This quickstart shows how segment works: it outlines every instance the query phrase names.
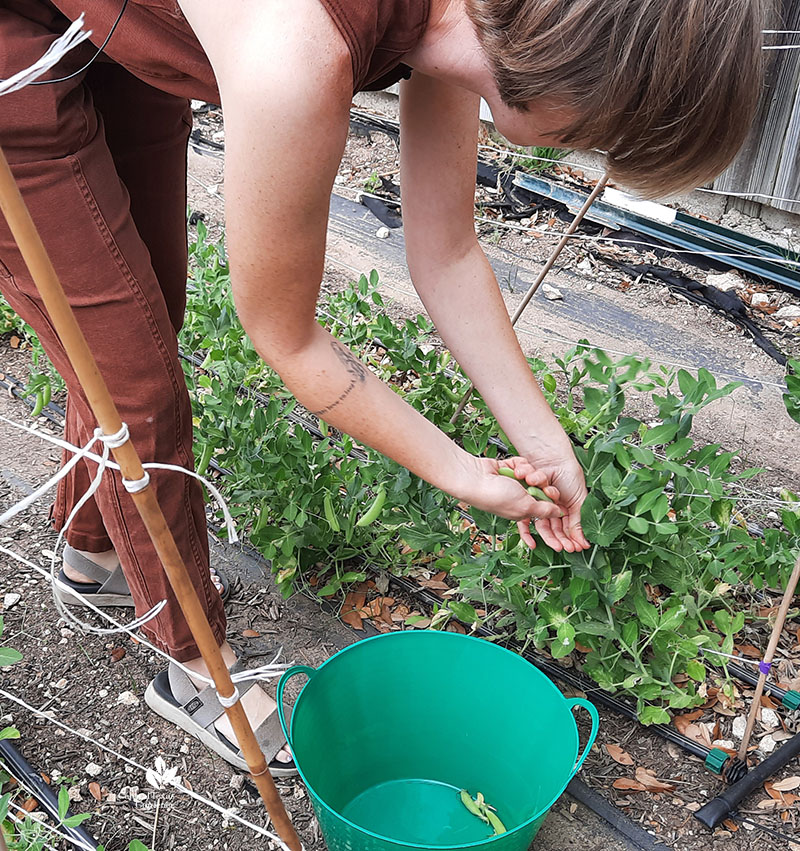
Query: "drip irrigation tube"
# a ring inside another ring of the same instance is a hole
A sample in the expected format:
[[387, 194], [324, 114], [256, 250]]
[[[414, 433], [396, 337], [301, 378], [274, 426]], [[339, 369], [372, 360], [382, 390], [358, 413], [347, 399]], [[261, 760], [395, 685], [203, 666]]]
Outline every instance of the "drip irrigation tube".
[[694, 815], [702, 824], [713, 829], [730, 816], [744, 798], [784, 767], [796, 756], [800, 753], [800, 732], [753, 769], [742, 779], [735, 783], [699, 810]]
[[[800, 692], [793, 690], [786, 690], [773, 683], [767, 681], [764, 686], [764, 691], [768, 694], [780, 700], [784, 708], [789, 711], [795, 711], [800, 708]], [[742, 681], [753, 686], [757, 685], [759, 677], [747, 668], [741, 666], [734, 662], [730, 662], [727, 666], [728, 671]]]
[[57, 826], [58, 830], [64, 834], [69, 841], [90, 850], [98, 848], [98, 843], [85, 828], [79, 826], [69, 827], [63, 824], [59, 817], [58, 798], [54, 791], [47, 785], [39, 772], [34, 769], [11, 742], [6, 739], [0, 741], [0, 761], [4, 763], [9, 774], [31, 791], [36, 799], [47, 812]]
[[[788, 261], [793, 264], [800, 262], [800, 256], [793, 252], [660, 205], [649, 204], [647, 208], [658, 208], [653, 218], [610, 203], [605, 200], [597, 200], [587, 215], [595, 222], [615, 228], [623, 227], [656, 239], [662, 243], [676, 248], [708, 255], [707, 262], [717, 268], [733, 268], [744, 272], [760, 280], [775, 284], [800, 292], [800, 272], [797, 266], [783, 265]], [[542, 178], [517, 172], [514, 181], [516, 185], [535, 194], [564, 204], [571, 210], [582, 205], [587, 195]]]
[[567, 794], [599, 816], [618, 832], [642, 851], [662, 851], [668, 847], [661, 840], [657, 839], [625, 815], [615, 806], [577, 777], [572, 779], [566, 789]]

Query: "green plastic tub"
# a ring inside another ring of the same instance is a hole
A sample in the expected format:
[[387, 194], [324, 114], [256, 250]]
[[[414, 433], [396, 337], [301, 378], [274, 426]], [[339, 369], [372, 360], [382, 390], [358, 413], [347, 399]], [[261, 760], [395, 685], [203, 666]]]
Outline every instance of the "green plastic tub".
[[[598, 716], [595, 707], [583, 698], [565, 699], [552, 682], [521, 656], [486, 641], [449, 632], [407, 631], [385, 634], [356, 643], [336, 654], [316, 669], [298, 665], [285, 672], [278, 686], [279, 717], [300, 773], [311, 794], [315, 811], [330, 851], [450, 851], [485, 848], [494, 851], [526, 851], [547, 813], [583, 762], [597, 734]], [[466, 788], [474, 798], [479, 791], [496, 810], [508, 832], [495, 836], [491, 828], [464, 808], [459, 792]], [[286, 684], [300, 673], [310, 677], [298, 696], [288, 729], [282, 706]], [[572, 709], [577, 706], [587, 709], [593, 721], [588, 741], [579, 757], [579, 736]]]

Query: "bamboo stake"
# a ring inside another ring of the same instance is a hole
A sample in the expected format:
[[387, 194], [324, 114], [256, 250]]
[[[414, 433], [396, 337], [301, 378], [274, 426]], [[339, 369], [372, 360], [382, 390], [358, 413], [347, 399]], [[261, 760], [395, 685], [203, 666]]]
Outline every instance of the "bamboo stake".
[[745, 733], [738, 754], [739, 759], [745, 761], [750, 740], [760, 705], [761, 698], [765, 684], [785, 622], [800, 576], [800, 556], [798, 556], [784, 594], [772, 631], [767, 649], [763, 660], [759, 667], [760, 673], [751, 706]]
[[[567, 245], [570, 236], [574, 233], [595, 200], [605, 187], [609, 179], [608, 174], [604, 174], [598, 182], [580, 209], [576, 214], [572, 222], [553, 251], [534, 282], [526, 293], [511, 319], [511, 326], [515, 326], [533, 296], [552, 268], [563, 249]], [[450, 420], [451, 424], [456, 422], [466, 406], [474, 390], [474, 384], [470, 383]]]
[[[121, 418], [67, 300], [60, 282], [12, 175], [4, 154], [0, 148], [0, 210], [4, 215], [102, 431], [108, 435], [116, 434], [122, 427]], [[149, 486], [131, 496], [148, 532], [219, 695], [224, 699], [234, 696], [235, 688], [195, 589], [152, 489]], [[302, 845], [287, 814], [241, 703], [238, 699], [235, 704], [226, 710], [252, 777], [278, 834], [292, 851], [302, 851]], [[144, 478], [144, 470], [133, 443], [129, 440], [112, 452], [124, 478], [134, 481]]]

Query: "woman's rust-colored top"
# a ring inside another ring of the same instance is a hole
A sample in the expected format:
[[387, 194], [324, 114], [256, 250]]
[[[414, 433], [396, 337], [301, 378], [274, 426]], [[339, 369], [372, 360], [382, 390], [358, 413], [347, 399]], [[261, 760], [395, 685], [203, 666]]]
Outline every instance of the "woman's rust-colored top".
[[346, 42], [351, 54], [354, 85], [354, 91], [384, 89], [410, 74], [410, 69], [401, 62], [402, 58], [414, 48], [420, 40], [427, 26], [430, 10], [430, 0], [321, 0]]
[[[182, 96], [219, 103], [219, 93], [211, 66], [201, 46], [175, 0], [130, 0], [105, 50], [106, 56], [157, 88]], [[427, 27], [431, 0], [320, 0], [339, 30], [349, 49], [352, 60], [354, 91], [385, 88], [410, 74], [410, 69], [402, 64], [402, 57], [416, 47]], [[93, 31], [92, 41], [99, 45], [111, 29], [122, 7], [122, 0], [97, 0], [89, 4], [84, 0], [49, 0], [73, 21], [85, 10], [87, 27]]]

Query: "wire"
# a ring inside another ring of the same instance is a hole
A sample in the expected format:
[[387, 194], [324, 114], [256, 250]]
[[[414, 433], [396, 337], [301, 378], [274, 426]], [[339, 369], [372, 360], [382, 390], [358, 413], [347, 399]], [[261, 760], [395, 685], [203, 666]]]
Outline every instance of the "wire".
[[31, 82], [30, 85], [44, 85], [61, 83], [69, 80], [85, 72], [97, 59], [103, 52], [117, 28], [129, 3], [129, 0], [123, 0], [121, 9], [107, 36], [96, 52], [83, 67], [70, 74], [60, 78], [49, 80], [43, 80]]
[[733, 819], [738, 820], [744, 824], [748, 824], [767, 833], [774, 838], [779, 839], [787, 843], [786, 847], [789, 848], [792, 844], [796, 844], [798, 840], [797, 836], [790, 836], [742, 815], [736, 812], [730, 814]]
[[[159, 786], [152, 783], [150, 779], [153, 774], [152, 769], [128, 757], [80, 730], [72, 728], [65, 723], [39, 710], [14, 694], [0, 688], [0, 695], [42, 719], [114, 756], [128, 765], [144, 773], [148, 782], [161, 792]], [[289, 849], [281, 839], [264, 828], [241, 817], [232, 809], [227, 809], [211, 799], [204, 796], [185, 786], [177, 776], [171, 777], [162, 773], [157, 779], [166, 786], [170, 786], [179, 792], [215, 810], [227, 820], [234, 820], [253, 831], [277, 843], [279, 847], [288, 851]]]

